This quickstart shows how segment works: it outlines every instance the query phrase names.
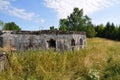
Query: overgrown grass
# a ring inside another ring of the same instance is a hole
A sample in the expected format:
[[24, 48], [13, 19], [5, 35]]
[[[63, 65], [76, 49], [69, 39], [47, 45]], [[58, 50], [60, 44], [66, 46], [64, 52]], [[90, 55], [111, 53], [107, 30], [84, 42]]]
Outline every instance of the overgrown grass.
[[78, 51], [70, 52], [72, 51], [67, 51], [63, 53], [57, 52], [52, 51], [54, 50], [48, 50], [44, 51], [42, 50], [32, 51], [32, 50], [25, 52], [20, 53], [16, 53], [8, 54], [9, 63], [8, 67], [4, 71], [0, 73], [0, 80], [119, 80], [120, 78], [120, 42], [113, 41], [99, 38], [94, 38], [92, 39], [87, 39], [87, 43], [85, 49]]

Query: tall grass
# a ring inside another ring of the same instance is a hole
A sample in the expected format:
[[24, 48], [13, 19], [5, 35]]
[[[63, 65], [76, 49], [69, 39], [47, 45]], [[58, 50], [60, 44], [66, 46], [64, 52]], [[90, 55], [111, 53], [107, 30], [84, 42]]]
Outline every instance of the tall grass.
[[34, 51], [32, 50], [24, 52], [8, 54], [9, 65], [8, 66], [4, 71], [0, 73], [0, 80], [119, 80], [120, 78], [120, 42], [113, 41], [99, 38], [94, 38], [92, 39], [87, 39], [87, 43], [85, 48], [78, 51], [70, 52], [72, 51], [66, 51], [62, 53], [60, 52], [55, 52], [52, 50], [40, 50]]

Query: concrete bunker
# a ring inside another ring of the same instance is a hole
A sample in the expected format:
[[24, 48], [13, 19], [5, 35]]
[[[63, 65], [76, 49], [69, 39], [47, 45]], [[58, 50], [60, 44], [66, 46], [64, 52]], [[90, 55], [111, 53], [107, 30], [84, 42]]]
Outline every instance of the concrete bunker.
[[68, 50], [72, 50], [76, 49], [79, 50], [80, 48], [84, 48], [84, 46], [86, 42], [86, 34], [83, 32], [67, 31], [51, 30], [42, 30], [40, 31], [1, 31], [2, 33], [0, 36], [0, 47], [1, 47], [5, 48], [4, 47], [8, 46], [16, 48], [16, 50], [27, 50], [31, 49], [31, 48], [35, 50], [40, 48], [44, 49], [55, 48], [53, 49], [61, 51]]

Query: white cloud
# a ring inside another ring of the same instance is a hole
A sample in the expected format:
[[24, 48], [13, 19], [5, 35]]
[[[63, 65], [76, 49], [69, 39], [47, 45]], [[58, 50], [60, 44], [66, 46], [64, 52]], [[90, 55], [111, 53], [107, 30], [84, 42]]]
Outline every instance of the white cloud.
[[44, 23], [46, 21], [43, 19], [36, 19], [35, 22], [38, 23]]
[[13, 7], [12, 10], [8, 10], [9, 13], [19, 18], [26, 20], [32, 20], [32, 19], [35, 15], [35, 13], [29, 13], [24, 10], [25, 9], [20, 9]]
[[6, 1], [0, 0], [0, 10], [7, 10], [9, 8], [10, 4], [8, 1]]
[[113, 5], [118, 3], [120, 1], [116, 0], [43, 0], [45, 1], [45, 5], [49, 8], [50, 8], [54, 9], [57, 13], [59, 18], [65, 18], [72, 12], [74, 7], [77, 7], [81, 9], [83, 8], [84, 9], [84, 13], [87, 14], [91, 14], [99, 10], [103, 9], [107, 7], [109, 7]]
[[[21, 19], [34, 21], [34, 22], [38, 21], [38, 17], [39, 18], [40, 18], [39, 15], [33, 12], [28, 12], [24, 9], [17, 8], [13, 6], [12, 6], [10, 2], [13, 1], [17, 1], [15, 0], [0, 0], [0, 11], [4, 12], [8, 14], [16, 17]], [[44, 22], [42, 21], [41, 21], [39, 20], [39, 22]]]
[[41, 19], [41, 22], [44, 23], [46, 21], [43, 19]]

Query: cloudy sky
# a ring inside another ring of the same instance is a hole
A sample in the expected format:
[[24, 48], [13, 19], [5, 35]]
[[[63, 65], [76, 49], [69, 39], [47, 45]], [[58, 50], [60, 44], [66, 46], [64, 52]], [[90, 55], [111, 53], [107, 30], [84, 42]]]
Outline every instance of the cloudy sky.
[[109, 22], [113, 22], [116, 24], [120, 25], [120, 0], [0, 0], [0, 20], [1, 20], [6, 23], [9, 22], [14, 22], [18, 25], [24, 30], [34, 30], [47, 29], [51, 26], [59, 27], [59, 19], [64, 18], [65, 18], [71, 13], [72, 13], [74, 7], [79, 7], [77, 8], [82, 9], [83, 7], [84, 13], [85, 14], [87, 14], [91, 19], [92, 17], [92, 22], [95, 24], [99, 24], [103, 23], [104, 24], [109, 21]]

